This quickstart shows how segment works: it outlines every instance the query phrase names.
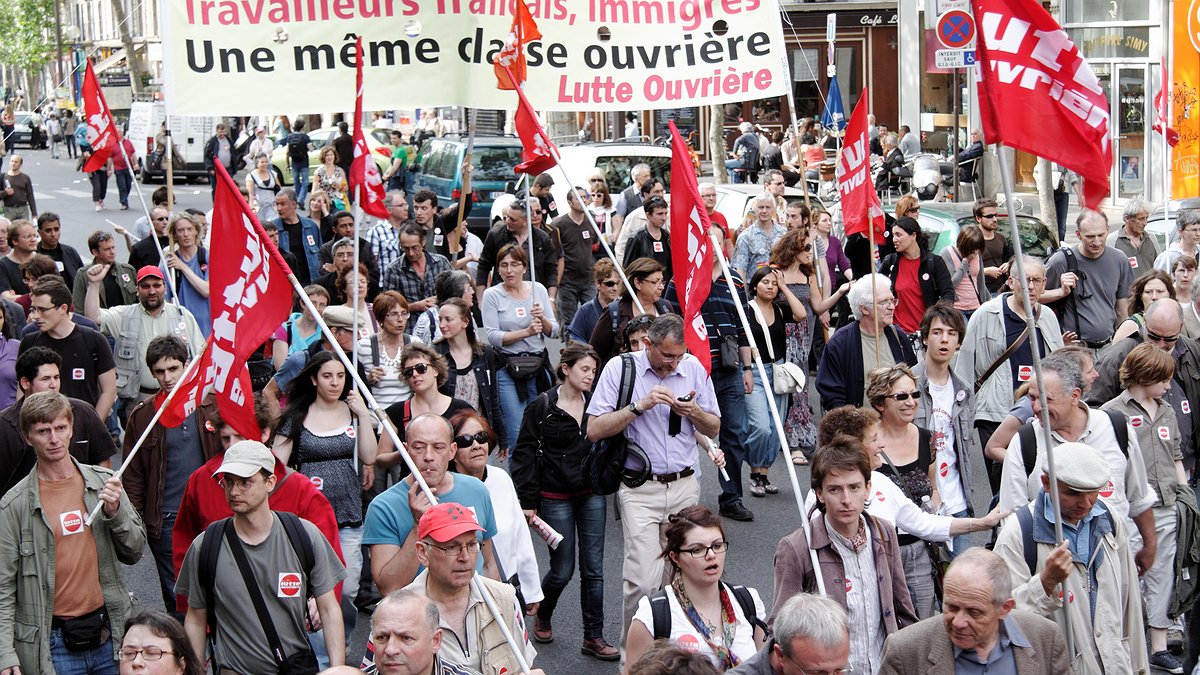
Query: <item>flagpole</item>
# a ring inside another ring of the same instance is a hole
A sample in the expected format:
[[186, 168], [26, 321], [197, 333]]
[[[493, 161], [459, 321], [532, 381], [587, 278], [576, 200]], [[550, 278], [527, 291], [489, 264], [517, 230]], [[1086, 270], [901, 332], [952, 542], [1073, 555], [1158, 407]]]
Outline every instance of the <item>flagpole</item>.
[[[167, 262], [166, 253], [159, 241], [152, 217], [139, 185], [133, 180], [133, 190], [137, 196], [150, 227], [150, 237], [153, 241], [160, 257], [161, 264], [165, 269], [166, 280], [174, 302], [177, 306], [182, 307], [173, 275]], [[117, 145], [124, 159], [128, 171], [132, 174], [132, 165], [124, 144], [125, 138], [123, 134], [119, 134]], [[198, 230], [197, 234], [198, 238], [200, 234]]]
[[[467, 144], [464, 157], [464, 165], [471, 163], [476, 130], [476, 108], [467, 108], [468, 120], [468, 135]], [[463, 221], [466, 216], [465, 209], [465, 204], [467, 193], [467, 189], [461, 189], [456, 218], [455, 233], [460, 228]], [[459, 242], [463, 247], [465, 253], [465, 243]], [[450, 233], [446, 233], [448, 241]]]
[[871, 277], [871, 287], [873, 311], [872, 311], [874, 334], [875, 369], [880, 367], [880, 330], [878, 314], [878, 298], [876, 281], [872, 276], [877, 272], [875, 268], [876, 250], [874, 220], [868, 207], [867, 217], [869, 230], [869, 268], [868, 277]]
[[[1172, 101], [1170, 94], [1170, 86], [1172, 82], [1172, 78], [1166, 64], [1169, 59], [1164, 56], [1164, 67], [1162, 71], [1165, 81], [1161, 82], [1161, 88], [1166, 104], [1166, 113], [1162, 125], [1161, 133], [1163, 144], [1163, 186], [1164, 220], [1169, 221], [1169, 209], [1172, 196], [1170, 176], [1170, 160], [1171, 148], [1168, 138], [1171, 117]], [[1166, 43], [1166, 52], [1170, 52], [1170, 35]]]
[[[146, 440], [149, 434], [159, 421], [162, 415], [168, 408], [181, 388], [180, 384], [187, 382], [193, 371], [202, 359], [204, 351], [203, 349], [189, 363], [177, 381], [175, 386], [167, 395], [165, 399], [155, 412], [150, 421], [144, 429], [134, 445], [126, 455], [121, 465], [112, 476], [119, 480]], [[84, 525], [90, 526], [105, 502], [99, 501], [88, 515]], [[209, 347], [207, 342], [204, 350]]]
[[[1041, 350], [1036, 339], [1031, 339], [1032, 365], [1039, 383], [1038, 388], [1040, 435], [1046, 450], [1047, 470], [1049, 481], [1049, 493], [1054, 515], [1055, 543], [1064, 541], [1061, 512], [1053, 445], [1046, 392], [1041, 364]], [[1023, 282], [1025, 296], [1027, 330], [1030, 336], [1037, 335], [1032, 291], [1025, 275], [1024, 257], [1014, 200], [1014, 180], [1009, 168], [1007, 156], [1002, 145], [997, 154], [1006, 198], [1006, 205], [1013, 244], [1017, 278]], [[1062, 613], [1064, 632], [1070, 653], [1074, 653], [1074, 638], [1071, 628], [1071, 613], [1065, 609]], [[1060, 583], [1059, 588], [1063, 596], [1064, 608], [1067, 601], [1065, 584]]]
[[[738, 296], [732, 273], [717, 237], [709, 233], [714, 252], [717, 256], [743, 330], [750, 346], [753, 360], [764, 387], [764, 391], [779, 443], [785, 457], [790, 453], [780, 412], [770, 388], [771, 381], [767, 374], [745, 311]], [[827, 595], [821, 569], [811, 542], [808, 519], [804, 507], [804, 496], [801, 490], [795, 468], [790, 460], [783, 463], [787, 469], [795, 498], [801, 516], [818, 589], [823, 594]]]
[[173, 212], [174, 206], [173, 164], [174, 150], [173, 140], [169, 125], [169, 117], [165, 129], [165, 135], [164, 139], [165, 147], [165, 156], [163, 160], [166, 164], [167, 209], [169, 214]]
[[[356, 347], [359, 336], [359, 281], [360, 249], [359, 238], [360, 222], [363, 212], [361, 204], [362, 196], [362, 187], [361, 183], [355, 188], [355, 201], [353, 215], [352, 235], [353, 243], [353, 277], [352, 281], [353, 323]], [[353, 449], [353, 463], [356, 473], [361, 474], [359, 460], [358, 443], [356, 442]], [[355, 348], [352, 357], [352, 368], [357, 374], [359, 363], [359, 350]], [[361, 424], [356, 416], [352, 423], [357, 427], [355, 433], [361, 433]], [[367, 161], [374, 161], [372, 157], [368, 157]], [[355, 121], [356, 125], [360, 123], [360, 119]], [[403, 347], [403, 339], [400, 346]]]

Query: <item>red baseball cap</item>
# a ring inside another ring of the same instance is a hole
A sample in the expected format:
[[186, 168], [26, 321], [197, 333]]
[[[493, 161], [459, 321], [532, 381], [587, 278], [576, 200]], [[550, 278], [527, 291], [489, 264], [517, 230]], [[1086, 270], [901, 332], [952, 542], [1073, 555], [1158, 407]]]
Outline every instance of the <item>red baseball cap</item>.
[[440, 503], [427, 511], [421, 518], [418, 525], [418, 539], [429, 537], [440, 543], [445, 543], [464, 533], [485, 530], [479, 524], [473, 512], [469, 509], [457, 503]]
[[148, 277], [155, 277], [164, 280], [163, 272], [156, 266], [152, 265], [146, 265], [139, 269], [137, 273], [137, 283]]

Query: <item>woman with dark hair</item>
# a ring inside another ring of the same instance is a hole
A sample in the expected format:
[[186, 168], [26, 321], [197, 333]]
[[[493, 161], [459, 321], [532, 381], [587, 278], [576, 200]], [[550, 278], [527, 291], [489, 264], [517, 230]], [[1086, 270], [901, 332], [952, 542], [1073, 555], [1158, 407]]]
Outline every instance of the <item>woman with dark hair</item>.
[[358, 341], [357, 349], [359, 361], [365, 365], [367, 383], [373, 396], [379, 405], [385, 407], [405, 400], [411, 396], [411, 391], [406, 380], [401, 377], [401, 360], [404, 348], [416, 339], [404, 333], [409, 315], [407, 300], [398, 291], [388, 290], [380, 293], [372, 304], [372, 313], [381, 330]]
[[[401, 376], [406, 379], [413, 395], [406, 400], [391, 405], [384, 410], [396, 430], [400, 442], [406, 442], [406, 428], [411, 420], [423, 414], [431, 414], [440, 416], [447, 420], [460, 411], [473, 409], [468, 402], [443, 394], [439, 389], [446, 381], [449, 372], [446, 359], [431, 347], [421, 343], [411, 343], [405, 348], [401, 358]], [[401, 476], [408, 475], [409, 471], [389, 434], [384, 433], [380, 438], [377, 464], [380, 469], [389, 469], [399, 464]]]
[[[704, 505], [693, 505], [671, 515], [664, 534], [666, 542], [661, 557], [669, 564], [671, 581], [662, 591], [668, 604], [671, 627], [669, 638], [672, 642], [695, 644], [697, 653], [706, 655], [721, 672], [735, 667], [758, 651], [766, 639], [765, 632], [750, 620], [731, 587], [721, 581], [729, 544], [720, 518]], [[627, 668], [639, 661], [654, 641], [651, 597], [641, 598], [628, 633], [626, 660]], [[756, 617], [765, 617], [763, 604], [756, 589], [747, 588], [753, 603]]]
[[498, 437], [484, 418], [474, 411], [465, 410], [455, 413], [449, 420], [453, 429], [456, 453], [449, 470], [475, 478], [484, 483], [492, 503], [497, 532], [493, 539], [495, 556], [509, 583], [515, 586], [528, 614], [536, 612], [543, 598], [537, 562], [529, 527], [520, 505], [512, 478], [501, 468], [488, 464], [488, 457], [498, 444]]
[[6, 408], [15, 402], [18, 385], [15, 367], [21, 341], [17, 337], [13, 326], [6, 311], [0, 311], [0, 409]]
[[345, 210], [349, 204], [347, 197], [347, 179], [345, 173], [338, 164], [338, 154], [331, 144], [320, 149], [319, 158], [321, 165], [317, 167], [313, 177], [313, 187], [324, 192], [332, 202], [333, 211]]
[[986, 286], [982, 260], [985, 244], [981, 228], [975, 225], [967, 225], [961, 228], [955, 244], [949, 245], [941, 252], [941, 256], [951, 274], [951, 281], [955, 290], [955, 298], [954, 307], [962, 312], [964, 321], [968, 321], [975, 310], [992, 297]]
[[[366, 266], [360, 262], [356, 266], [349, 268], [338, 275], [335, 283], [338, 294], [348, 299], [343, 305], [353, 310], [357, 303], [358, 317], [358, 323], [356, 327], [356, 336], [359, 341], [379, 332], [379, 323], [367, 302], [367, 296], [369, 288], [369, 274]], [[357, 299], [353, 298], [355, 275], [357, 273]]]
[[618, 353], [618, 337], [628, 320], [643, 313], [655, 316], [670, 313], [670, 305], [661, 298], [666, 287], [663, 266], [651, 258], [637, 258], [625, 267], [625, 273], [634, 289], [643, 311], [639, 312], [627, 288], [623, 290], [621, 296], [600, 315], [592, 334], [590, 343], [596, 350], [600, 359], [600, 369], [613, 356]]
[[532, 639], [542, 644], [553, 641], [551, 620], [560, 597], [573, 576], [577, 548], [580, 568], [580, 587], [584, 637], [582, 653], [607, 662], [619, 658], [619, 650], [606, 642], [603, 636], [603, 573], [606, 513], [605, 497], [591, 493], [581, 465], [592, 448], [587, 433], [586, 409], [598, 366], [597, 354], [589, 345], [573, 342], [562, 350], [558, 370], [559, 385], [540, 395], [526, 408], [511, 465], [516, 491], [526, 518], [540, 517], [563, 536], [563, 542], [549, 551], [550, 567], [540, 585], [545, 596], [536, 613]]
[[[1154, 301], [1166, 298], [1177, 299], [1173, 280], [1169, 274], [1161, 270], [1154, 269], [1139, 276], [1130, 289], [1130, 316], [1120, 324], [1114, 334], [1112, 341], [1114, 343], [1138, 332], [1145, 323], [1144, 312]], [[1182, 304], [1186, 305], [1190, 299], [1186, 297]]]
[[205, 672], [203, 662], [195, 653], [182, 625], [170, 615], [160, 611], [143, 610], [127, 620], [124, 627], [124, 635], [118, 655], [120, 663], [120, 675], [201, 675]]
[[[348, 573], [343, 588], [343, 596], [352, 599], [356, 596], [362, 562], [361, 549], [363, 516], [362, 491], [372, 486], [377, 447], [372, 415], [349, 381], [344, 364], [330, 351], [321, 351], [311, 357], [305, 366], [287, 386], [287, 407], [282, 412], [273, 443], [274, 454], [286, 465], [309, 477], [329, 501], [338, 522], [339, 538]], [[356, 450], [358, 463], [363, 465], [361, 476], [355, 461]]]
[[469, 308], [474, 308], [475, 290], [471, 275], [461, 270], [447, 270], [438, 274], [434, 281], [434, 289], [436, 304], [431, 306], [419, 315], [415, 322], [412, 334], [415, 339], [426, 344], [434, 344], [442, 338], [439, 322], [439, 308], [443, 303], [452, 298], [463, 299]]
[[448, 369], [447, 378], [440, 388], [441, 393], [465, 401], [488, 421], [500, 440], [498, 458], [502, 461], [508, 457], [511, 447], [507, 445], [507, 430], [501, 408], [496, 378], [496, 373], [500, 367], [498, 356], [492, 347], [478, 340], [468, 302], [461, 298], [450, 298], [442, 303], [438, 311], [438, 322], [441, 339], [433, 344], [434, 349], [446, 359]]
[[923, 232], [915, 219], [910, 217], [901, 217], [893, 224], [891, 230], [895, 252], [883, 259], [879, 272], [891, 280], [897, 303], [894, 315], [894, 323], [910, 334], [917, 332], [926, 309], [941, 299], [953, 304], [956, 300], [954, 286], [945, 262], [942, 258], [929, 252]]

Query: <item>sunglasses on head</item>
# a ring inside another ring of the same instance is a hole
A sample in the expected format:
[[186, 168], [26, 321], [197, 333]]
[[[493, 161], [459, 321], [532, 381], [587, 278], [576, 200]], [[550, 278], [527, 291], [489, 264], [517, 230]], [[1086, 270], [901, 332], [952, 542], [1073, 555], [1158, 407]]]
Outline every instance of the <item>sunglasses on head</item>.
[[423, 363], [419, 363], [413, 366], [406, 367], [402, 369], [402, 374], [406, 379], [412, 377], [414, 373], [423, 374], [427, 373], [431, 367], [429, 364]]
[[467, 448], [475, 443], [486, 444], [489, 440], [489, 435], [484, 431], [479, 431], [472, 435], [460, 435], [455, 437], [454, 442], [460, 448]]

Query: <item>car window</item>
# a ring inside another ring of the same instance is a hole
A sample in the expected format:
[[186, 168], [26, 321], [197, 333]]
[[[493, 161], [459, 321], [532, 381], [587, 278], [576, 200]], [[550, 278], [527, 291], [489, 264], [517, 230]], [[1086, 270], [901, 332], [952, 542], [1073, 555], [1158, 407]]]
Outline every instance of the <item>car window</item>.
[[315, 150], [319, 150], [330, 141], [332, 134], [331, 130], [320, 130], [318, 131], [314, 131], [309, 134], [310, 139]]
[[476, 146], [472, 161], [474, 168], [472, 179], [477, 181], [503, 182], [516, 180], [515, 167], [521, 163], [521, 146], [505, 146], [483, 147]]
[[390, 131], [385, 129], [371, 129], [369, 133], [376, 141], [383, 145], [391, 146]]
[[450, 180], [455, 175], [457, 160], [457, 147], [454, 143], [440, 142], [433, 145], [432, 150], [425, 158], [422, 168], [424, 173], [431, 176]]
[[666, 191], [670, 193], [670, 157], [651, 157], [631, 155], [621, 156], [602, 156], [597, 158], [596, 167], [603, 171], [611, 194], [617, 194], [631, 185], [630, 171], [635, 164], [645, 163], [650, 167], [651, 175], [663, 181]]

